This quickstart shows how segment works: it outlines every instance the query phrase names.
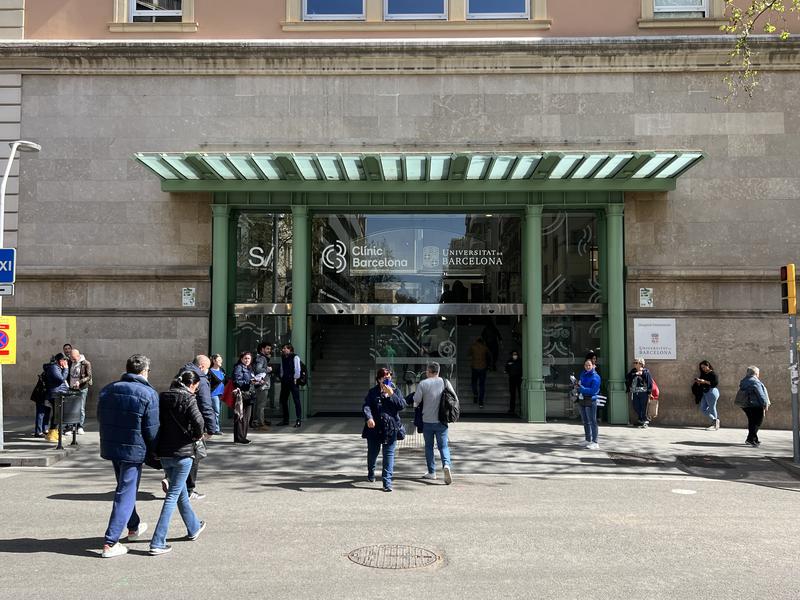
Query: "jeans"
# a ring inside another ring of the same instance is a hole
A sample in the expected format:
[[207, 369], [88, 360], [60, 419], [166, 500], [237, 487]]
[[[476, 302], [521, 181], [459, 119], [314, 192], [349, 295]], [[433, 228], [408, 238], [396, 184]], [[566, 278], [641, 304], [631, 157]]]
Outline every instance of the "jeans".
[[632, 400], [633, 406], [640, 424], [648, 422], [647, 409], [649, 396], [649, 392], [632, 392]]
[[743, 408], [748, 420], [748, 433], [747, 442], [759, 442], [758, 435], [758, 431], [764, 420], [764, 406], [758, 406], [756, 407], [751, 406]]
[[215, 428], [213, 433], [217, 433], [221, 432], [220, 421], [220, 396], [216, 395], [215, 396], [211, 396], [212, 406], [215, 416]]
[[381, 438], [367, 438], [368, 449], [367, 450], [368, 476], [373, 477], [374, 475], [378, 454], [382, 446], [382, 479], [383, 487], [391, 489], [395, 457], [396, 441], [387, 444], [381, 442]]
[[281, 380], [281, 390], [279, 399], [282, 411], [283, 422], [288, 424], [289, 418], [288, 397], [291, 392], [292, 398], [293, 396], [296, 418], [296, 420], [301, 421], [302, 409], [300, 399], [299, 387], [291, 381], [285, 381]]
[[717, 388], [711, 388], [709, 391], [704, 393], [701, 400], [700, 407], [701, 411], [710, 419], [714, 421], [718, 419], [717, 406], [717, 402], [719, 398], [719, 392]]
[[104, 544], [113, 545], [118, 542], [126, 525], [128, 530], [135, 530], [139, 527], [140, 519], [137, 513], [135, 504], [141, 475], [142, 463], [132, 463], [112, 460], [117, 483], [112, 510], [107, 529], [104, 536]]
[[164, 548], [171, 518], [175, 509], [176, 505], [187, 528], [188, 535], [191, 536], [197, 533], [202, 524], [195, 514], [191, 506], [185, 484], [194, 461], [193, 457], [161, 457], [162, 464], [169, 482], [169, 488], [154, 532], [150, 544], [150, 548]]
[[579, 406], [585, 434], [585, 441], [590, 442], [597, 443], [598, 437], [597, 404], [594, 400], [590, 406]]
[[448, 427], [438, 422], [434, 423], [429, 423], [425, 422], [423, 425], [423, 433], [425, 444], [425, 454], [428, 473], [435, 473], [434, 450], [434, 437], [438, 447], [443, 467], [451, 465], [450, 451], [448, 445]]
[[80, 418], [80, 422], [79, 427], [83, 428], [85, 422], [86, 412], [85, 410], [88, 393], [88, 387], [80, 389], [81, 395], [81, 405]]
[[477, 369], [473, 368], [471, 371], [471, 385], [474, 399], [477, 400], [480, 405], [484, 405], [486, 379], [487, 375], [487, 368], [481, 369]]
[[49, 420], [51, 408], [49, 405], [44, 402], [36, 402], [35, 431], [36, 434], [43, 433], [49, 428]]

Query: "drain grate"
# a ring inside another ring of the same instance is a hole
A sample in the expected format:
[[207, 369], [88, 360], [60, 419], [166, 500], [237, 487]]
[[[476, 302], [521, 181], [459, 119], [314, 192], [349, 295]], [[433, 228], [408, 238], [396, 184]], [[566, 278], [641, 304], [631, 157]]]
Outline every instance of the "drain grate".
[[621, 466], [657, 466], [664, 465], [664, 462], [652, 456], [638, 453], [625, 453], [607, 452], [607, 454], [616, 465]]
[[349, 560], [360, 565], [373, 568], [388, 569], [410, 569], [430, 566], [440, 560], [439, 556], [432, 551], [423, 548], [405, 545], [381, 544], [362, 547], [354, 550], [347, 555]]

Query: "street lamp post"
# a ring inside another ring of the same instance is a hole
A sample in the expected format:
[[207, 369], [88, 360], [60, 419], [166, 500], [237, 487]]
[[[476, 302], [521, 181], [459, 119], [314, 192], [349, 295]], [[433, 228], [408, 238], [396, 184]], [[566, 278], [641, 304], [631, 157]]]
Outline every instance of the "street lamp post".
[[[17, 151], [38, 152], [41, 150], [41, 146], [33, 142], [22, 140], [18, 140], [9, 143], [11, 150], [2, 179], [0, 183], [0, 248], [4, 247], [5, 198], [7, 183]], [[4, 450], [4, 429], [3, 406], [2, 373], [2, 365], [0, 365], [0, 450]], [[2, 298], [0, 295], [0, 315], [2, 315]]]

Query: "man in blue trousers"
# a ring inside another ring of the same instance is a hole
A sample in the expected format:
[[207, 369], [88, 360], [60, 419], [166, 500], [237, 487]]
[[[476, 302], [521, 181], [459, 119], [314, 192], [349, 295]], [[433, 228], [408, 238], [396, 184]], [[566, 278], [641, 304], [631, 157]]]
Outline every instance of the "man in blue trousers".
[[100, 392], [97, 409], [102, 458], [112, 461], [117, 482], [112, 511], [104, 538], [103, 559], [127, 554], [128, 549], [119, 542], [127, 525], [127, 540], [136, 541], [147, 530], [147, 524], [140, 521], [135, 505], [143, 464], [148, 456], [154, 456], [156, 439], [159, 427], [159, 394], [149, 383], [150, 359], [141, 354], [135, 354], [126, 361], [126, 373], [122, 375], [121, 380], [108, 385]]

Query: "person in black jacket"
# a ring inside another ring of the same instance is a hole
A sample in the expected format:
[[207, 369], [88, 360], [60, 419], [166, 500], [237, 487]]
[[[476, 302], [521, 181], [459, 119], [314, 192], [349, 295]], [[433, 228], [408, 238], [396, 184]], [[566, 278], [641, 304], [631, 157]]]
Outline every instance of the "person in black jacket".
[[510, 358], [505, 365], [504, 371], [508, 378], [510, 399], [509, 410], [510, 414], [515, 414], [516, 398], [520, 398], [521, 404], [521, 388], [523, 372], [523, 368], [521, 360], [517, 351], [512, 351]]
[[246, 351], [240, 353], [238, 361], [234, 367], [233, 374], [234, 385], [239, 391], [241, 395], [241, 407], [234, 408], [234, 443], [248, 444], [252, 441], [247, 439], [249, 423], [252, 412], [252, 407], [255, 395], [255, 390], [252, 382], [253, 378], [252, 363], [252, 354]]
[[645, 366], [645, 358], [638, 357], [634, 359], [632, 369], [626, 374], [626, 390], [630, 395], [632, 403], [638, 419], [638, 426], [641, 428], [648, 428], [649, 424], [649, 420], [647, 416], [647, 409], [649, 398], [653, 388], [653, 381], [649, 371]]
[[193, 371], [183, 371], [167, 391], [160, 394], [159, 413], [160, 426], [157, 444], [157, 453], [169, 481], [169, 486], [157, 525], [150, 543], [150, 555], [159, 555], [171, 551], [171, 547], [165, 543], [170, 521], [176, 505], [187, 528], [187, 532], [189, 540], [196, 540], [207, 524], [198, 519], [191, 506], [186, 486], [186, 481], [195, 459], [195, 442], [204, 438], [204, 419], [198, 408], [195, 395], [200, 385], [200, 376]]
[[719, 397], [718, 385], [719, 381], [718, 377], [709, 361], [704, 360], [699, 363], [699, 375], [694, 381], [702, 394], [701, 398], [700, 407], [701, 411], [711, 420], [711, 425], [705, 429], [710, 431], [718, 430], [720, 426], [720, 422], [717, 410], [717, 404]]
[[375, 482], [375, 470], [378, 453], [382, 448], [382, 475], [383, 491], [389, 492], [393, 491], [392, 482], [396, 444], [403, 425], [398, 415], [406, 406], [406, 402], [401, 393], [392, 381], [392, 372], [387, 368], [379, 368], [375, 377], [376, 385], [370, 389], [365, 398], [362, 408], [365, 423], [361, 437], [367, 440], [368, 481]]
[[[212, 436], [217, 427], [216, 418], [211, 397], [211, 391], [207, 375], [211, 365], [211, 359], [205, 355], [197, 355], [192, 362], [188, 363], [181, 368], [177, 376], [179, 377], [183, 372], [188, 371], [196, 373], [199, 378], [199, 385], [196, 395], [197, 406], [204, 420], [204, 432]], [[199, 460], [195, 460], [187, 481], [187, 488], [190, 499], [195, 500], [203, 499], [206, 495], [195, 491], [198, 474]], [[162, 483], [162, 488], [166, 493], [168, 486], [164, 479]]]

